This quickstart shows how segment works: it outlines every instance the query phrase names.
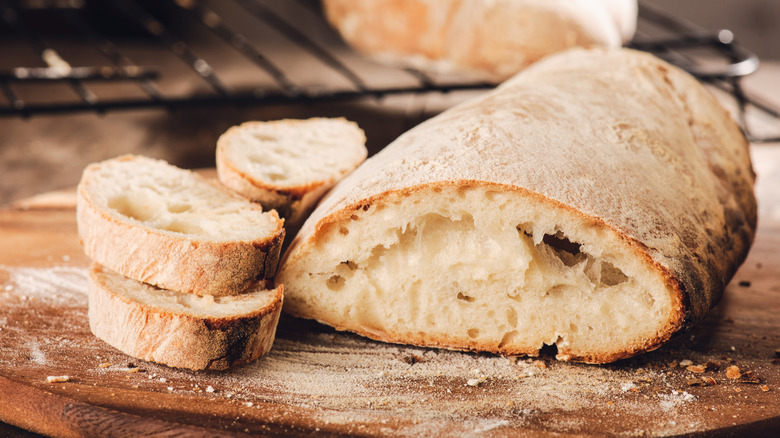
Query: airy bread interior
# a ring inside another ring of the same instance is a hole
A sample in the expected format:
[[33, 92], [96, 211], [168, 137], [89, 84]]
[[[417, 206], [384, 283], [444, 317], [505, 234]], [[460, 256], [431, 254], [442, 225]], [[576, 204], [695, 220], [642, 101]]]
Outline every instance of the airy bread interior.
[[679, 305], [660, 274], [631, 252], [633, 248], [606, 227], [585, 225], [581, 217], [561, 207], [536, 201], [529, 194], [488, 185], [465, 187], [443, 185], [415, 190], [357, 209], [351, 216], [325, 225], [317, 243], [318, 250], [293, 263], [283, 264], [282, 278], [296, 278], [299, 287], [286, 289], [285, 311], [325, 321], [339, 329], [355, 331], [376, 339], [512, 354], [535, 354], [546, 345], [556, 345], [560, 360], [572, 356], [582, 360], [613, 354], [616, 348], [643, 348], [642, 341], [657, 338], [659, 328], [672, 323]]
[[233, 128], [229, 131], [225, 141], [221, 141], [219, 151], [238, 171], [270, 188], [278, 188], [317, 185], [334, 180], [352, 170], [366, 158], [365, 136], [356, 124], [342, 119], [314, 118], [306, 120], [284, 120], [272, 122], [249, 122]]
[[177, 168], [162, 161], [143, 157], [127, 157], [102, 163], [86, 183], [92, 201], [101, 209], [110, 213], [117, 220], [172, 233], [187, 235], [218, 242], [256, 240], [274, 234], [278, 226], [275, 215], [264, 214], [259, 206], [249, 203], [216, 184], [209, 181], [190, 171]]

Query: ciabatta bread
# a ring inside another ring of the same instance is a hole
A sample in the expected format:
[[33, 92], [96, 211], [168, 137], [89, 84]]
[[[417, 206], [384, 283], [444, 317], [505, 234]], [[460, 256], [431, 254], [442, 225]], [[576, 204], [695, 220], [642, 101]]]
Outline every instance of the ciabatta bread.
[[263, 212], [261, 207], [190, 171], [177, 168], [162, 161], [144, 157], [128, 155], [87, 166], [78, 187], [77, 216], [78, 230], [86, 255], [95, 261], [127, 277], [166, 289], [203, 295], [229, 295], [241, 292], [257, 279], [271, 278], [275, 274], [284, 233], [283, 222], [275, 211]]
[[325, 16], [339, 32], [348, 44], [365, 54], [386, 62], [411, 64], [421, 69], [446, 70], [468, 70], [486, 73], [498, 80], [503, 80], [544, 56], [574, 47], [605, 47], [616, 48], [631, 39], [635, 31], [637, 18], [637, 4], [636, 0], [405, 0], [323, 0]]
[[89, 277], [89, 322], [92, 333], [112, 346], [133, 357], [170, 366], [198, 370], [222, 370], [234, 365], [246, 364], [264, 355], [271, 349], [282, 306], [282, 286], [265, 291], [262, 280], [242, 294], [222, 297], [202, 296], [161, 289], [124, 277], [93, 262]]
[[285, 220], [288, 227], [298, 227], [326, 191], [365, 160], [367, 155], [365, 133], [354, 123], [342, 118], [313, 118], [306, 120], [284, 120], [265, 122], [247, 122], [231, 128], [220, 137], [217, 144], [216, 159], [219, 180], [228, 187], [268, 209], [276, 209]]
[[490, 93], [450, 109], [407, 132], [339, 183], [312, 213], [284, 257], [277, 280], [285, 285], [285, 309], [290, 313], [383, 341], [499, 353], [536, 355], [544, 345], [557, 346], [558, 358], [597, 363], [609, 362], [657, 348], [675, 334], [701, 320], [718, 299], [747, 252], [754, 236], [757, 214], [748, 144], [737, 125], [707, 90], [690, 75], [648, 54], [619, 50], [575, 50], [540, 61]]

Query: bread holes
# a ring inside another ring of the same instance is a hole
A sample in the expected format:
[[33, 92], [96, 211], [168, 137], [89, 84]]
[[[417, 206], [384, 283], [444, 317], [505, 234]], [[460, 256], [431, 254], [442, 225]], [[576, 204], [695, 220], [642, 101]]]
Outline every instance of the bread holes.
[[515, 330], [507, 332], [503, 335], [503, 336], [498, 346], [498, 350], [502, 350], [505, 346], [513, 344], [516, 337], [518, 336], [519, 332]]
[[555, 235], [545, 234], [542, 239], [542, 243], [550, 247], [558, 258], [562, 261], [565, 266], [570, 267], [574, 266], [585, 260], [588, 257], [580, 251], [581, 244], [570, 241], [561, 231], [557, 231]]
[[192, 206], [188, 204], [172, 204], [167, 207], [167, 208], [170, 213], [179, 214], [177, 213], [182, 213], [188, 211], [192, 208]]
[[475, 298], [467, 295], [462, 292], [458, 292], [457, 297], [458, 300], [466, 302], [471, 303], [475, 301]]
[[343, 289], [346, 283], [345, 278], [339, 275], [333, 275], [327, 279], [326, 284], [327, 288], [332, 291], [337, 292]]
[[518, 321], [518, 317], [517, 312], [513, 307], [509, 307], [506, 311], [506, 316], [507, 324], [511, 327], [517, 327]]
[[610, 263], [605, 261], [601, 261], [600, 282], [606, 286], [615, 286], [626, 282], [629, 278], [619, 269]]
[[121, 215], [127, 217], [143, 222], [150, 220], [154, 216], [158, 206], [156, 202], [149, 202], [146, 196], [142, 196], [137, 199], [129, 195], [122, 195], [110, 199], [108, 202], [108, 207], [114, 210]]

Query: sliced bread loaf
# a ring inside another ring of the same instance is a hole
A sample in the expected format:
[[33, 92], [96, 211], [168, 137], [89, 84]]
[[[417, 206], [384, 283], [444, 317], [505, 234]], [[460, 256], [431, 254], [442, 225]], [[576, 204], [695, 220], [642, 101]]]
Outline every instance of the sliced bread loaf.
[[217, 144], [216, 161], [219, 180], [225, 185], [252, 200], [260, 203], [266, 209], [276, 209], [285, 218], [288, 227], [294, 227], [302, 221], [327, 190], [366, 159], [365, 134], [355, 123], [342, 118], [313, 118], [306, 120], [283, 120], [268, 122], [248, 122], [232, 128], [220, 137]]
[[247, 291], [239, 295], [218, 297], [197, 295], [161, 289], [127, 278], [93, 263], [89, 274], [89, 324], [94, 335], [123, 352], [137, 358], [176, 367], [198, 370], [222, 370], [234, 365], [246, 364], [260, 357], [269, 351], [272, 345], [282, 305], [282, 286], [268, 290], [263, 289], [264, 281], [257, 282]]
[[203, 295], [229, 295], [241, 292], [257, 279], [271, 278], [275, 272], [284, 235], [283, 222], [275, 211], [263, 212], [261, 207], [190, 171], [177, 168], [162, 161], [144, 157], [128, 155], [87, 166], [78, 187], [77, 216], [78, 230], [86, 255], [95, 261], [127, 277], [166, 289]]
[[709, 92], [690, 75], [646, 53], [624, 50], [576, 50], [546, 58], [483, 96], [450, 109], [407, 132], [339, 183], [319, 205], [290, 245], [276, 280], [285, 285], [285, 311], [384, 341], [535, 356], [545, 344], [557, 347], [558, 358], [600, 363], [609, 362], [657, 348], [674, 334], [703, 319], [745, 258], [756, 230], [757, 210], [748, 144], [736, 123]]

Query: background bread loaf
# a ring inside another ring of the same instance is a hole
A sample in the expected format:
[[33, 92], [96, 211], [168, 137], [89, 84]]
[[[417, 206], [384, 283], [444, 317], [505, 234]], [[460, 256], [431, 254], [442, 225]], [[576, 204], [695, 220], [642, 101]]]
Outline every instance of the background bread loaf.
[[637, 12], [637, 0], [475, 0], [323, 0], [325, 15], [348, 44], [363, 53], [385, 62], [411, 64], [424, 69], [445, 70], [462, 70], [486, 73], [497, 81], [503, 80], [544, 56], [574, 47], [606, 47], [615, 48], [630, 40], [636, 28]]

